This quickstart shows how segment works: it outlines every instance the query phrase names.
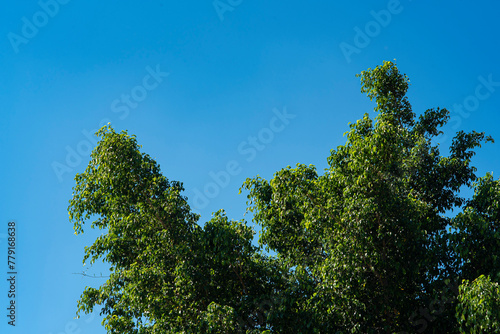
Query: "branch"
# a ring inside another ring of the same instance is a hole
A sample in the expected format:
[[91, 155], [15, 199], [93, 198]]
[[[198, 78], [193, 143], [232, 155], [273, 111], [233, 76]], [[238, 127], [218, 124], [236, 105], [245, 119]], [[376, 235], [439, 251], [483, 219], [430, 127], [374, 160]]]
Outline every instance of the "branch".
[[230, 266], [231, 268], [238, 278], [239, 279], [241, 284], [243, 288], [243, 293], [247, 294], [247, 292], [246, 287], [242, 278], [237, 272], [235, 269], [235, 266], [231, 265]]
[[101, 273], [101, 276], [95, 276], [95, 273], [92, 277], [92, 275], [85, 274], [87, 273], [81, 272], [83, 273], [73, 273], [71, 274], [81, 275], [82, 277], [99, 278], [108, 278], [111, 276], [103, 276]]

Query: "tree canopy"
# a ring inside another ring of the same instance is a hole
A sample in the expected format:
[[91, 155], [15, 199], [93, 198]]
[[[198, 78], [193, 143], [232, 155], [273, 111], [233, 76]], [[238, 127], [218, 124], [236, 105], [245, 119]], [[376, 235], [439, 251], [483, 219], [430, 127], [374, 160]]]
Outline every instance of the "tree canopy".
[[[190, 208], [181, 182], [168, 180], [161, 172], [158, 164], [147, 153], [142, 153], [135, 137], [124, 131], [117, 133], [109, 124], [97, 132], [100, 140], [85, 171], [77, 175], [69, 212], [76, 233], [83, 233], [85, 223], [104, 232], [85, 251], [84, 262], [101, 259], [110, 265], [110, 278], [98, 288], [86, 287], [78, 303], [78, 312], [90, 312], [99, 307], [108, 333], [399, 333], [433, 332], [438, 333], [500, 332], [500, 290], [497, 285], [500, 280], [500, 182], [488, 174], [480, 179], [470, 161], [482, 143], [493, 140], [482, 132], [457, 132], [445, 156], [436, 140], [450, 113], [441, 107], [427, 110], [416, 117], [406, 95], [410, 81], [391, 61], [359, 74], [362, 92], [376, 102], [374, 119], [367, 114], [348, 128], [345, 144], [331, 150], [327, 168], [320, 174], [313, 165], [300, 164], [277, 171], [270, 181], [260, 177], [248, 178], [240, 189], [248, 193], [248, 209], [261, 229], [257, 246], [253, 242], [255, 232], [243, 221], [230, 220], [222, 210], [201, 226], [197, 215]], [[460, 194], [463, 187], [474, 188], [474, 196], [468, 200]], [[447, 214], [451, 209], [460, 213], [452, 218]]]

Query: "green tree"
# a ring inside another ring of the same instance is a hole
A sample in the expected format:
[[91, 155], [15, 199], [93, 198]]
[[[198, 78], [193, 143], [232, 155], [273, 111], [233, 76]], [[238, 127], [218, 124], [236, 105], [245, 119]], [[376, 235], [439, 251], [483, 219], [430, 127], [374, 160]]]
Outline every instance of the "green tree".
[[[85, 171], [77, 176], [69, 211], [76, 233], [82, 233], [84, 224], [93, 219], [91, 226], [106, 230], [85, 252], [84, 261], [102, 259], [110, 264], [110, 278], [99, 288], [86, 288], [78, 303], [79, 312], [90, 312], [99, 305], [105, 317], [103, 322], [109, 333], [367, 333], [414, 332], [458, 333], [461, 320], [456, 318], [457, 289], [462, 279], [475, 279], [483, 273], [497, 278], [499, 245], [498, 229], [500, 186], [490, 175], [477, 180], [471, 161], [475, 148], [492, 139], [479, 132], [457, 132], [446, 156], [441, 155], [436, 139], [449, 117], [446, 109], [430, 109], [416, 117], [406, 96], [410, 81], [391, 61], [359, 74], [363, 93], [376, 102], [376, 117], [372, 120], [367, 113], [349, 128], [346, 144], [331, 151], [327, 168], [321, 176], [314, 166], [299, 164], [279, 170], [269, 181], [260, 177], [248, 178], [241, 189], [248, 192], [249, 208], [261, 229], [258, 247], [253, 244], [254, 231], [243, 221], [230, 221], [221, 210], [201, 227], [198, 223], [199, 216], [191, 212], [180, 182], [170, 181], [161, 174], [158, 164], [141, 151], [135, 137], [115, 132], [109, 125], [99, 130], [100, 140]], [[459, 194], [462, 187], [476, 187], [474, 199], [468, 201]], [[446, 212], [464, 209], [454, 220]]]
[[492, 282], [488, 276], [481, 275], [471, 283], [466, 279], [460, 288], [459, 302], [457, 306], [457, 318], [460, 324], [460, 333], [474, 334], [485, 333], [500, 333], [500, 287], [498, 283]]
[[109, 125], [97, 131], [101, 139], [91, 155], [91, 160], [85, 172], [77, 175], [69, 212], [76, 233], [82, 233], [85, 221], [94, 219], [90, 227], [106, 230], [90, 247], [85, 248], [84, 264], [88, 259], [92, 263], [100, 258], [110, 264], [110, 278], [99, 288], [86, 287], [78, 303], [78, 310], [88, 313], [97, 305], [102, 305], [101, 313], [105, 316], [103, 322], [109, 333], [226, 333], [267, 327], [262, 315], [255, 321], [257, 307], [278, 290], [283, 279], [276, 262], [258, 253], [252, 242], [254, 232], [242, 222], [230, 221], [222, 211], [215, 213], [212, 219], [201, 228], [196, 223], [199, 217], [191, 212], [185, 197], [180, 194], [183, 189], [181, 182], [171, 181], [161, 175], [159, 165], [146, 154], [141, 153], [135, 137], [124, 133], [116, 133]]
[[495, 181], [490, 173], [479, 179], [474, 185], [474, 197], [468, 201], [463, 211], [456, 216], [452, 223], [456, 231], [450, 238], [455, 251], [456, 264], [460, 265], [463, 282], [459, 288], [458, 302], [456, 308], [456, 316], [460, 325], [460, 333], [500, 333], [500, 288], [498, 284], [500, 278], [500, 181]]
[[449, 117], [446, 109], [429, 109], [417, 118], [406, 96], [409, 80], [391, 61], [360, 74], [363, 92], [376, 102], [377, 115], [373, 121], [368, 114], [349, 127], [346, 144], [332, 151], [324, 175], [318, 175], [315, 167], [299, 164], [294, 168], [289, 167], [277, 172], [270, 181], [257, 177], [246, 181], [243, 187], [249, 191], [250, 208], [255, 214], [255, 219], [262, 227], [261, 244], [276, 252], [282, 261], [294, 269], [299, 285], [308, 287], [298, 299], [297, 311], [311, 314], [312, 327], [323, 333], [331, 333], [335, 331], [369, 333], [408, 331], [456, 332], [453, 306], [456, 299], [450, 285], [459, 281], [463, 271], [448, 228], [453, 221], [445, 215], [449, 210], [461, 208], [465, 201], [460, 195], [461, 186], [471, 186], [476, 177], [470, 161], [475, 149], [486, 139], [483, 133], [457, 133], [449, 150], [449, 156], [441, 156], [438, 144], [432, 144]]
[[468, 201], [463, 211], [454, 218], [452, 223], [457, 232], [452, 235], [453, 244], [455, 248], [456, 257], [462, 270], [462, 279], [473, 280], [477, 278], [479, 273], [488, 276], [500, 283], [500, 181], [495, 181], [490, 173], [477, 180], [474, 184], [474, 195], [472, 199]]

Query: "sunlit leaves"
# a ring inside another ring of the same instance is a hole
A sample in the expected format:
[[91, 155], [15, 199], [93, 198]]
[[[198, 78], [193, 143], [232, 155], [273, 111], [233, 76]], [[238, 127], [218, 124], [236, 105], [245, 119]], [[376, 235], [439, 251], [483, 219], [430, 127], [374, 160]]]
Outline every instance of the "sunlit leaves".
[[[103, 260], [110, 265], [110, 278], [98, 288], [86, 287], [78, 303], [79, 311], [89, 312], [100, 306], [108, 333], [368, 333], [413, 332], [424, 327], [429, 332], [458, 333], [458, 327], [496, 330], [497, 283], [500, 279], [500, 183], [490, 175], [478, 179], [471, 163], [476, 148], [492, 139], [479, 132], [457, 132], [446, 157], [433, 141], [450, 117], [446, 109], [429, 109], [416, 118], [406, 95], [410, 80], [390, 61], [360, 74], [362, 91], [376, 102], [374, 118], [367, 113], [359, 120], [349, 125], [345, 144], [331, 150], [326, 169], [319, 173], [314, 165], [299, 164], [280, 169], [269, 181], [259, 176], [245, 180], [241, 190], [248, 191], [248, 209], [261, 229], [258, 248], [252, 243], [255, 231], [243, 221], [231, 221], [221, 209], [206, 223], [198, 225], [199, 216], [191, 211], [181, 182], [169, 180], [161, 174], [160, 167], [149, 155], [142, 153], [135, 137], [124, 132], [116, 133], [109, 125], [99, 130], [100, 140], [85, 171], [77, 175], [69, 212], [76, 234], [82, 233], [85, 223], [104, 232], [85, 250], [84, 261]], [[458, 298], [450, 282], [475, 279], [486, 274], [491, 278], [463, 284]], [[464, 187], [474, 187], [475, 195], [470, 201], [459, 192]], [[460, 211], [453, 220], [446, 215], [452, 210]]]
[[472, 282], [465, 280], [461, 286], [456, 309], [456, 316], [460, 325], [460, 333], [474, 334], [487, 333], [500, 333], [500, 288], [499, 284], [491, 281], [489, 276], [481, 275]]
[[[475, 180], [474, 169], [470, 164], [474, 150], [485, 138], [483, 133], [459, 133], [453, 141], [449, 158], [441, 156], [438, 147], [431, 142], [449, 118], [447, 109], [430, 109], [416, 119], [406, 95], [410, 82], [391, 61], [360, 74], [363, 92], [376, 102], [376, 117], [372, 120], [368, 113], [352, 125], [346, 134], [346, 144], [336, 148], [328, 158], [328, 167], [323, 175], [318, 175], [314, 167], [300, 164], [280, 170], [268, 181], [259, 177], [247, 180], [242, 187], [248, 190], [249, 205], [255, 219], [262, 227], [260, 243], [274, 251], [288, 264], [297, 284], [296, 306], [287, 312], [299, 314], [314, 314], [312, 327], [328, 331], [342, 329], [347, 332], [388, 332], [414, 329], [407, 318], [442, 288], [438, 282], [457, 274], [449, 269], [456, 262], [446, 228], [451, 220], [444, 215], [448, 210], [459, 208], [465, 201], [460, 195], [460, 188]], [[443, 319], [449, 319], [453, 314], [449, 308]]]

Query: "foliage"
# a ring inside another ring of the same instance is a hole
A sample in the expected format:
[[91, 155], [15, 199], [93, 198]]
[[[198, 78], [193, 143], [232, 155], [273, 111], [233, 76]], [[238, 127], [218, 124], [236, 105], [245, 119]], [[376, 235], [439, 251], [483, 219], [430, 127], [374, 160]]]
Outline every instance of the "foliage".
[[460, 324], [460, 333], [500, 333], [500, 287], [498, 283], [492, 282], [488, 276], [481, 275], [471, 283], [466, 279], [460, 287], [459, 303], [457, 306], [457, 318]]
[[[115, 132], [109, 125], [99, 130], [100, 141], [85, 172], [76, 176], [76, 184], [69, 209], [76, 233], [82, 233], [85, 222], [95, 218], [91, 226], [105, 229], [105, 233], [86, 249], [84, 261], [102, 259], [110, 264], [111, 276], [100, 288], [87, 287], [78, 303], [79, 311], [89, 312], [100, 304], [108, 333], [369, 333], [412, 332], [459, 333], [456, 316], [457, 295], [455, 286], [463, 279], [474, 279], [483, 273], [497, 278], [499, 242], [498, 233], [500, 186], [490, 175], [477, 180], [471, 161], [477, 147], [492, 139], [479, 132], [456, 133], [447, 156], [441, 155], [436, 139], [449, 117], [447, 109], [430, 109], [416, 117], [406, 96], [410, 80], [390, 61], [380, 66], [360, 73], [362, 91], [376, 102], [376, 117], [372, 120], [367, 113], [349, 128], [346, 144], [331, 151], [327, 168], [322, 175], [311, 165], [298, 164], [278, 171], [270, 181], [257, 176], [247, 179], [241, 189], [248, 191], [249, 207], [261, 229], [258, 248], [252, 244], [254, 233], [243, 221], [230, 221], [221, 210], [201, 227], [198, 223], [199, 216], [191, 212], [180, 182], [170, 181], [161, 174], [158, 164], [141, 151], [135, 137]], [[468, 201], [459, 194], [462, 187], [476, 187], [475, 197]], [[446, 215], [449, 210], [463, 210], [453, 219]], [[266, 255], [270, 249], [276, 256]]]
[[453, 221], [453, 227], [458, 231], [453, 236], [457, 261], [460, 261], [463, 279], [473, 280], [478, 277], [478, 273], [492, 277], [495, 281], [500, 282], [500, 181], [495, 181], [489, 172], [483, 177], [478, 179], [474, 185], [475, 192], [473, 197], [467, 204], [463, 212], [459, 213]]
[[203, 229], [197, 224], [198, 216], [191, 212], [186, 200], [181, 194], [183, 188], [181, 182], [171, 181], [161, 175], [159, 165], [146, 154], [140, 153], [135, 137], [123, 133], [116, 133], [109, 125], [97, 132], [102, 139], [92, 154], [92, 159], [84, 173], [77, 175], [73, 198], [70, 202], [70, 218], [74, 223], [75, 233], [82, 233], [85, 220], [97, 217], [90, 226], [106, 230], [90, 247], [85, 248], [84, 262], [90, 259], [91, 264], [100, 257], [110, 264], [110, 278], [100, 288], [86, 287], [78, 304], [80, 311], [91, 312], [96, 305], [102, 305], [101, 313], [105, 315], [103, 322], [109, 333], [222, 333], [233, 332], [237, 325], [246, 330], [256, 327], [255, 323], [242, 321], [252, 317], [255, 305], [279, 288], [282, 275], [274, 261], [256, 252], [256, 247], [252, 245], [253, 231], [241, 222], [229, 221], [223, 211], [215, 213], [213, 219], [206, 223]]

